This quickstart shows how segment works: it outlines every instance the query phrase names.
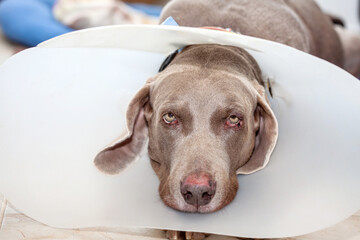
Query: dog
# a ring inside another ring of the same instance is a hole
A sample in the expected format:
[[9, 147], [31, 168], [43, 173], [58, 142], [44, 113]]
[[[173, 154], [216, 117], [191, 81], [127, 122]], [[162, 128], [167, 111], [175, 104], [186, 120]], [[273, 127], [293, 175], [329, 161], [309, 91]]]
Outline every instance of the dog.
[[[252, 56], [243, 49], [230, 46], [210, 45], [191, 45], [181, 50], [164, 70], [148, 80], [143, 88], [139, 90], [129, 104], [126, 117], [128, 130], [121, 140], [99, 153], [95, 159], [95, 165], [104, 173], [115, 174], [122, 170], [136, 158], [143, 148], [148, 137], [148, 152], [152, 167], [160, 180], [159, 194], [163, 202], [169, 207], [186, 212], [210, 213], [223, 208], [233, 200], [238, 189], [237, 174], [251, 174], [265, 167], [276, 144], [278, 133], [278, 126], [276, 118], [267, 101], [260, 67]], [[344, 51], [345, 47], [329, 17], [323, 13], [313, 0], [172, 0], [165, 6], [161, 15], [161, 22], [171, 16], [180, 26], [229, 28], [238, 33], [282, 43], [326, 60], [343, 68], [346, 62]]]

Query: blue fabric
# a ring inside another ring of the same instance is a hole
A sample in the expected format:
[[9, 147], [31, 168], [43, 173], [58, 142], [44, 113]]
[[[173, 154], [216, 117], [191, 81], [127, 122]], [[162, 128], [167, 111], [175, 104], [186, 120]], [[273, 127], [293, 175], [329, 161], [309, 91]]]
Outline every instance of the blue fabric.
[[0, 25], [4, 34], [10, 39], [21, 44], [28, 46], [35, 46], [41, 42], [62, 34], [72, 31], [72, 29], [62, 24], [55, 19], [52, 13], [52, 8], [56, 0], [4, 0], [0, 2]]
[[164, 21], [160, 24], [162, 25], [177, 26], [179, 26], [179, 24], [174, 20], [175, 19], [171, 16], [169, 17]]
[[162, 7], [160, 6], [144, 4], [134, 3], [132, 4], [128, 4], [129, 6], [146, 14], [151, 16], [158, 17], [159, 17], [162, 10]]
[[[52, 8], [56, 1], [57, 0], [0, 0], [0, 26], [4, 34], [11, 40], [27, 46], [35, 46], [41, 42], [62, 34], [73, 31], [74, 30], [57, 21], [54, 17], [52, 12]], [[143, 4], [130, 4], [128, 5], [151, 16], [159, 16], [162, 8], [159, 6], [155, 6]]]

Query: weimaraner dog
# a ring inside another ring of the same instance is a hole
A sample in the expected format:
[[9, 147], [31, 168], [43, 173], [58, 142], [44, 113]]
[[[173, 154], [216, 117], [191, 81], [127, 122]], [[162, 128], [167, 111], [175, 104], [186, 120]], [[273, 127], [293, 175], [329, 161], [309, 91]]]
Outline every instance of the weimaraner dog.
[[[99, 153], [95, 160], [96, 166], [105, 173], [115, 174], [122, 170], [138, 156], [148, 138], [148, 152], [152, 166], [160, 181], [159, 194], [165, 204], [175, 209], [186, 212], [210, 213], [223, 208], [233, 200], [238, 189], [237, 174], [250, 174], [265, 167], [275, 146], [278, 134], [277, 121], [266, 98], [261, 71], [255, 59], [243, 49], [228, 46], [212, 45], [193, 45], [183, 49], [164, 70], [148, 80], [145, 85], [135, 96], [129, 104], [126, 117], [128, 130], [121, 140]], [[201, 27], [210, 26], [229, 28], [238, 33], [266, 39], [285, 44], [322, 58], [344, 68], [344, 52], [341, 40], [328, 16], [324, 14], [312, 0], [172, 0], [165, 7], [161, 16], [161, 22], [171, 15], [181, 26]]]

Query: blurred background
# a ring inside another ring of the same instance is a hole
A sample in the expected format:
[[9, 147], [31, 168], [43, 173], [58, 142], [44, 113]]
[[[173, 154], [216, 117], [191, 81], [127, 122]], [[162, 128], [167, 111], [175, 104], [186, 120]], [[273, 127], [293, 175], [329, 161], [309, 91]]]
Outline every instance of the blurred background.
[[[62, 34], [70, 32], [75, 30], [106, 25], [123, 24], [158, 24], [158, 18], [162, 8], [169, 0], [59, 0], [0, 0], [0, 64], [12, 55], [26, 48], [35, 46], [41, 42]], [[324, 11], [335, 18], [349, 30], [360, 33], [360, 0], [316, 0]]]
[[122, 24], [158, 24], [158, 18], [163, 6], [169, 1], [165, 0], [128, 0], [124, 1], [118, 0], [0, 0], [0, 64], [12, 55], [26, 48], [35, 46], [41, 42], [65, 33], [80, 29], [100, 26]]

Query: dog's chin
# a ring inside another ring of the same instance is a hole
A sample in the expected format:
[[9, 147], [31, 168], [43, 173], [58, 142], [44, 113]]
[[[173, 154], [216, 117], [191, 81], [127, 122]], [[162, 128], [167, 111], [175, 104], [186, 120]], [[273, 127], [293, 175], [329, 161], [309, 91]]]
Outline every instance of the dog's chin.
[[221, 204], [211, 204], [211, 201], [208, 205], [200, 206], [195, 206], [188, 204], [183, 201], [177, 201], [173, 198], [167, 197], [163, 198], [162, 197], [163, 202], [169, 207], [182, 212], [191, 213], [199, 213], [203, 214], [212, 213], [217, 211], [228, 205], [231, 200], [226, 202], [222, 202]]

